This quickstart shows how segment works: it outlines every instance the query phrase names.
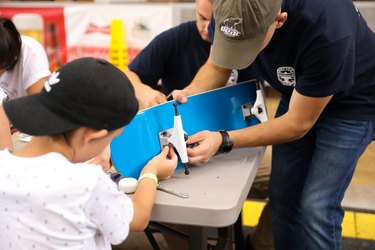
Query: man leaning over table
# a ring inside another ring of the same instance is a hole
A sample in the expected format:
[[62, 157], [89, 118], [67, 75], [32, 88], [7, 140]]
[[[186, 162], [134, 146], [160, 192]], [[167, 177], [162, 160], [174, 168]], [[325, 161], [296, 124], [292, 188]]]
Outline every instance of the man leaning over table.
[[[190, 85], [182, 90], [174, 91], [173, 97], [181, 102], [187, 102], [187, 96], [220, 86], [233, 68], [240, 69], [253, 64], [269, 84], [281, 93], [281, 97], [276, 118], [252, 127], [227, 132], [234, 148], [273, 145], [272, 156], [272, 168], [270, 184], [270, 201], [272, 214], [275, 249], [341, 249], [341, 225], [344, 213], [341, 202], [352, 177], [359, 157], [374, 138], [375, 102], [375, 36], [351, 0], [217, 0], [214, 7], [214, 15], [216, 23], [214, 41], [208, 61], [200, 70]], [[187, 143], [199, 143], [196, 147], [188, 150], [189, 160], [196, 163], [205, 162], [215, 155], [224, 140], [219, 132], [203, 131], [189, 137]]]
[[[175, 89], [183, 88], [190, 83], [200, 68], [207, 60], [210, 52], [211, 40], [213, 31], [210, 24], [213, 8], [213, 0], [196, 0], [196, 20], [183, 23], [163, 32], [154, 38], [135, 58], [129, 65], [126, 74], [131, 81], [135, 89], [136, 95], [142, 108], [147, 108], [167, 101], [167, 96]], [[273, 249], [273, 244], [271, 228], [269, 207], [267, 205], [263, 212], [257, 228], [252, 232], [251, 236], [255, 249], [264, 250]], [[252, 190], [250, 192], [250, 197], [264, 199], [268, 197], [268, 184], [270, 172], [270, 158], [266, 156], [260, 167], [254, 182]], [[257, 75], [253, 68], [251, 67], [242, 70], [233, 70], [230, 77], [225, 79], [226, 83], [231, 84], [248, 80], [255, 79]], [[159, 80], [161, 84], [159, 92], [158, 89]]]

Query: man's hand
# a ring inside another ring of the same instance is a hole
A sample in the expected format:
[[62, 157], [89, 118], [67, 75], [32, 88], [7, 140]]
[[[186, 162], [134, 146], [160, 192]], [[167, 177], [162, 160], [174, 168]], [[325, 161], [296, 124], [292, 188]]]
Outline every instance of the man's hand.
[[196, 145], [192, 148], [187, 149], [189, 159], [189, 163], [195, 164], [198, 163], [204, 163], [209, 161], [217, 152], [222, 142], [222, 137], [219, 132], [202, 131], [188, 137], [187, 144]]
[[129, 69], [125, 71], [126, 76], [128, 77], [134, 88], [136, 96], [138, 100], [140, 105], [140, 109], [142, 109], [150, 107], [166, 102], [167, 100], [166, 96], [162, 93], [154, 89], [148, 85], [143, 83], [137, 74]]
[[163, 103], [167, 101], [167, 97], [162, 93], [156, 90], [147, 85], [143, 84], [138, 86], [136, 90], [136, 94], [141, 106], [141, 108], [146, 108], [154, 106]]
[[172, 95], [173, 99], [179, 102], [180, 103], [185, 103], [189, 100], [187, 100], [188, 93], [187, 95], [186, 91], [182, 90], [174, 90], [172, 93]]

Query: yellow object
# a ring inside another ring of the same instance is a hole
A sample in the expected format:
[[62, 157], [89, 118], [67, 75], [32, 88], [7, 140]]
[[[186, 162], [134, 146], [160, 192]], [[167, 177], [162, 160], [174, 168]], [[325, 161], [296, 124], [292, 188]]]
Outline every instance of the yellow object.
[[109, 50], [109, 61], [118, 68], [123, 71], [125, 71], [129, 62], [128, 49], [125, 34], [122, 20], [117, 19], [113, 19], [115, 20], [112, 20], [110, 32], [111, 36], [111, 40]]
[[351, 238], [355, 238], [356, 236], [355, 217], [355, 212], [347, 211], [346, 210], [344, 217], [342, 225], [342, 236], [344, 237]]
[[149, 178], [155, 181], [156, 185], [158, 184], [158, 179], [156, 175], [151, 173], [144, 173], [146, 174], [142, 174], [139, 178], [138, 182], [140, 182], [142, 179]]
[[355, 214], [356, 222], [356, 238], [360, 239], [375, 240], [375, 214], [363, 213], [356, 212]]
[[15, 14], [12, 18], [12, 20], [16, 27], [20, 33], [20, 34], [32, 37], [42, 44], [43, 46], [44, 44], [44, 21], [42, 16], [38, 14], [30, 13], [18, 13], [20, 14]]
[[257, 225], [261, 214], [265, 205], [265, 202], [257, 201], [246, 201], [244, 204], [242, 212], [242, 217], [243, 225], [253, 227]]
[[[367, 240], [375, 240], [375, 214], [373, 213], [356, 212], [350, 211], [345, 211], [345, 213], [342, 225], [342, 236], [348, 238], [353, 238]], [[242, 215], [242, 219], [243, 225], [249, 227], [253, 227], [257, 225], [262, 211], [264, 206], [265, 206], [265, 202], [259, 201], [248, 200], [243, 204]]]

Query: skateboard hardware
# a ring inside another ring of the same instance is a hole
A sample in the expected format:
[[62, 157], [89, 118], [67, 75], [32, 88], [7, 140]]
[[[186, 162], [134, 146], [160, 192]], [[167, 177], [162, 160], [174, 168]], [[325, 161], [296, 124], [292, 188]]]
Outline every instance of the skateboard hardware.
[[[161, 132], [165, 131], [171, 134], [176, 132], [168, 129], [176, 127], [173, 123], [176, 119], [171, 119], [171, 115], [176, 113], [173, 103], [177, 101], [171, 101], [139, 111], [132, 121], [128, 124], [120, 135], [112, 140], [111, 145], [111, 151], [113, 164], [121, 175], [138, 179], [143, 168], [151, 158], [160, 153], [161, 145], [171, 145], [167, 138], [169, 134], [162, 134]], [[261, 122], [255, 116], [249, 119], [244, 120], [242, 114], [241, 105], [248, 103], [254, 103], [256, 99], [256, 81], [249, 81], [190, 96], [188, 102], [177, 106], [177, 112], [184, 119], [183, 124], [183, 128], [187, 135], [191, 135], [203, 130], [217, 131], [220, 130], [233, 130], [255, 125]], [[182, 154], [180, 154], [176, 171], [185, 167], [180, 158]], [[183, 148], [197, 146], [196, 144], [186, 145], [186, 141], [181, 139]], [[176, 151], [177, 155], [181, 152]], [[186, 157], [184, 161], [188, 161]], [[177, 149], [176, 144], [173, 144]]]
[[178, 112], [177, 105], [178, 105], [175, 101], [173, 104], [175, 113], [174, 120], [174, 124], [173, 128], [169, 129], [159, 132], [159, 137], [161, 148], [165, 147], [164, 146], [172, 144], [173, 146], [177, 151], [184, 166], [185, 170], [185, 174], [188, 175], [189, 173], [188, 168], [188, 164], [187, 148], [186, 144], [187, 136], [183, 129], [181, 117]]
[[256, 92], [256, 99], [255, 103], [251, 104], [252, 103], [243, 104], [242, 107], [242, 111], [243, 119], [246, 120], [250, 119], [255, 116], [260, 122], [264, 122], [268, 120], [267, 115], [266, 109], [265, 102], [262, 89], [258, 81], [256, 84], [257, 89]]
[[189, 194], [188, 193], [176, 191], [162, 186], [161, 187], [160, 182], [157, 186], [157, 188], [158, 190], [166, 192], [173, 195], [177, 196], [181, 198], [189, 198]]

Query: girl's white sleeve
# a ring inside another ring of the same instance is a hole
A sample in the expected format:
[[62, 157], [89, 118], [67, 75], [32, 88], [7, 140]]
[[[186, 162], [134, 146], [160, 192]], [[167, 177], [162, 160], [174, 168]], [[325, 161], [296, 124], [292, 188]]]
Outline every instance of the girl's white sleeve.
[[47, 54], [43, 46], [39, 42], [32, 38], [26, 36], [22, 36], [22, 40], [23, 46], [22, 50], [23, 56], [22, 55], [23, 62], [22, 60], [23, 70], [23, 82], [25, 89], [27, 89], [42, 78], [49, 76], [51, 72], [50, 73], [48, 58]]

